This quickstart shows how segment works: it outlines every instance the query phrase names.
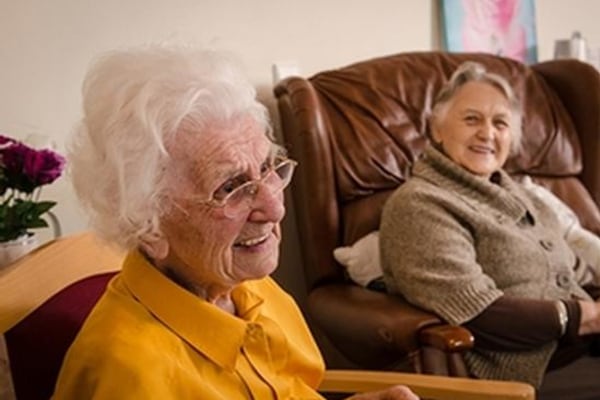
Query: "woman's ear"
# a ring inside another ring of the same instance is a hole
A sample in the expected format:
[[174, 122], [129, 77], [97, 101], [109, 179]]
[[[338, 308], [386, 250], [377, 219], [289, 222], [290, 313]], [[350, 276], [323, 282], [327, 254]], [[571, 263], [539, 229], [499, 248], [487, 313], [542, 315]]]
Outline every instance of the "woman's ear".
[[441, 144], [441, 140], [439, 134], [439, 123], [438, 118], [437, 118], [432, 115], [430, 115], [427, 121], [428, 122], [429, 136], [432, 142], [437, 145]]
[[169, 251], [169, 244], [165, 236], [161, 234], [154, 234], [149, 237], [142, 238], [140, 244], [141, 250], [149, 257], [154, 260], [157, 265], [163, 260], [167, 258]]

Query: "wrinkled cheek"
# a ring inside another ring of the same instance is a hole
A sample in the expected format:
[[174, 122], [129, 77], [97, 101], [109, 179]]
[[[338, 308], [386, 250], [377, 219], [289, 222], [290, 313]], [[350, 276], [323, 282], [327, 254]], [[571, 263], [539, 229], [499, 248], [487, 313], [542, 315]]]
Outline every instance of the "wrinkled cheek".
[[275, 218], [273, 218], [277, 221], [281, 221], [285, 215], [285, 211], [284, 194], [282, 191], [278, 196], [276, 201], [274, 205], [274, 210]]
[[257, 272], [254, 277], [258, 278], [263, 277], [271, 274], [278, 267], [279, 259], [279, 246], [274, 246], [266, 257], [264, 257], [254, 267]]
[[231, 280], [234, 276], [234, 257], [231, 248], [219, 248], [218, 251], [212, 259], [213, 261], [212, 268], [214, 268], [217, 275], [227, 280]]
[[273, 237], [268, 246], [260, 251], [243, 251], [245, 250], [234, 251], [234, 275], [241, 280], [250, 279], [260, 279], [272, 273], [277, 268], [279, 260], [279, 237]]
[[274, 235], [275, 237], [272, 244], [268, 262], [271, 264], [271, 268], [273, 269], [277, 267], [279, 260], [281, 240], [281, 228], [279, 224], [274, 228]]

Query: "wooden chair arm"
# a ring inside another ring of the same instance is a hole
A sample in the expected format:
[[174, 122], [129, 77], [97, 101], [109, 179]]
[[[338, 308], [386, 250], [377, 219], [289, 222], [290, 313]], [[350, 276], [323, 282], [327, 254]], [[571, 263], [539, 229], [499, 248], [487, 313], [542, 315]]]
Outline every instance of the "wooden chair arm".
[[[91, 232], [85, 232], [59, 238], [41, 246], [1, 271], [0, 292], [3, 298], [0, 310], [0, 332], [5, 332], [15, 325], [29, 313], [66, 286], [80, 279], [100, 273], [119, 270], [125, 254], [103, 243]], [[53, 269], [53, 273], [48, 273], [48, 269]]]
[[419, 332], [419, 342], [423, 345], [428, 345], [443, 351], [451, 353], [460, 353], [472, 349], [474, 345], [474, 338], [470, 331], [465, 328], [459, 326], [443, 325], [435, 325], [422, 328]]
[[405, 373], [358, 370], [327, 370], [318, 391], [324, 393], [356, 393], [381, 390], [393, 385], [402, 384], [407, 386], [423, 399], [450, 400], [535, 400], [535, 389], [527, 383], [515, 382], [471, 379], [467, 378], [455, 378]]

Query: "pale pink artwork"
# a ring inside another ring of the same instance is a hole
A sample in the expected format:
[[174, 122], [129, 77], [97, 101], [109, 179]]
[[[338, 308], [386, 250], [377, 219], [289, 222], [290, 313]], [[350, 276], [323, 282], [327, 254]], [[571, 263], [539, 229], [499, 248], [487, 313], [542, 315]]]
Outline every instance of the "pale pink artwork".
[[533, 2], [529, 0], [444, 0], [443, 5], [446, 32], [446, 41], [449, 51], [478, 52], [487, 52], [515, 59], [524, 62], [535, 62], [536, 55], [535, 28], [533, 10]]

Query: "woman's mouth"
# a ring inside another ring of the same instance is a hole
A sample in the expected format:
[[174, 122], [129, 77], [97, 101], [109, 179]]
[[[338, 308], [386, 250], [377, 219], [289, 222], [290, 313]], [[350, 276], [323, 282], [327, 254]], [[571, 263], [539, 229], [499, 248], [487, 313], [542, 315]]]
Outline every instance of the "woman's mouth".
[[256, 246], [261, 244], [265, 242], [269, 239], [270, 233], [265, 234], [259, 237], [252, 238], [241, 240], [235, 243], [234, 244], [235, 247], [247, 247], [245, 248]]
[[496, 151], [492, 148], [487, 146], [479, 145], [471, 145], [470, 147], [469, 145], [470, 150], [477, 153], [486, 154], [494, 154], [495, 152]]

